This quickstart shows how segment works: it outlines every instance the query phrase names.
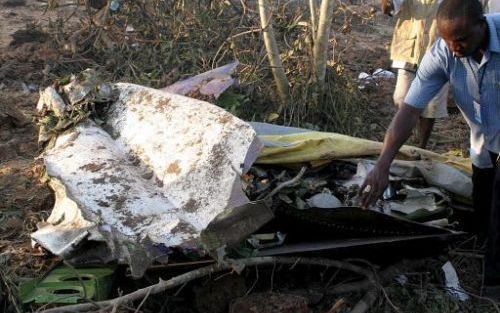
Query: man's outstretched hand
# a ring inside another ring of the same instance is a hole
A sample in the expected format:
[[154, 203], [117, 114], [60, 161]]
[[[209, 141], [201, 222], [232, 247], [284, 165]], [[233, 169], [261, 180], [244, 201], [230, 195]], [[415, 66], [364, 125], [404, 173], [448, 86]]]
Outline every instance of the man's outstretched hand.
[[377, 163], [373, 169], [373, 170], [369, 172], [362, 185], [359, 191], [359, 195], [361, 198], [361, 206], [366, 209], [373, 205], [377, 200], [383, 193], [387, 186], [389, 182], [389, 168], [381, 166]]
[[362, 208], [368, 208], [375, 203], [385, 190], [389, 181], [389, 174], [390, 166], [396, 154], [405, 141], [408, 139], [420, 116], [422, 109], [417, 108], [404, 104], [398, 111], [390, 125], [384, 138], [384, 142], [380, 156], [373, 170], [367, 176], [360, 189], [359, 194], [361, 201]]

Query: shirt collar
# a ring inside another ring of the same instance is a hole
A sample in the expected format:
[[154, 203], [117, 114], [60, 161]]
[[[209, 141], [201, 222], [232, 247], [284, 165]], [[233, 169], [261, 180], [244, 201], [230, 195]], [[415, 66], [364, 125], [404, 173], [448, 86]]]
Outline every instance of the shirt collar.
[[488, 14], [486, 15], [485, 15], [489, 30], [489, 39], [488, 50], [493, 52], [500, 53], [500, 43], [497, 31], [492, 15]]

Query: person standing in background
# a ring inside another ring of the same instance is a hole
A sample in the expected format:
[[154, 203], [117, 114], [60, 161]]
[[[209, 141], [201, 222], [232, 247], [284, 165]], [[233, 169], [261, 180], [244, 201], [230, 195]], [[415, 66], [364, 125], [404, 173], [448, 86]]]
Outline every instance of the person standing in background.
[[[438, 37], [435, 19], [440, 0], [381, 0], [381, 5], [383, 13], [391, 16], [394, 14], [398, 18], [395, 27], [390, 50], [390, 58], [392, 61], [392, 67], [397, 69], [397, 80], [395, 90], [393, 96], [394, 103], [399, 107], [403, 105], [405, 97], [416, 74], [417, 69], [424, 55], [432, 45]], [[447, 98], [449, 88], [447, 83], [431, 101], [429, 105], [422, 113], [417, 126], [419, 147], [426, 148], [429, 139], [434, 125], [435, 119], [447, 117]]]
[[485, 13], [496, 13], [500, 12], [500, 0], [482, 0], [481, 2], [483, 6]]

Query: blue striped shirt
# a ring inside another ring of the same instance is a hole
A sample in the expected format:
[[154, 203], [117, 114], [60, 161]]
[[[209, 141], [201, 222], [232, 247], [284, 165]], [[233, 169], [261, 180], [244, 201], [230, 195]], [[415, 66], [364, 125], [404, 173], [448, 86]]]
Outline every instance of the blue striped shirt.
[[438, 39], [423, 59], [418, 69], [416, 78], [411, 85], [404, 102], [419, 109], [424, 109], [432, 98], [436, 95], [444, 84], [449, 81], [454, 98], [471, 130], [470, 142], [471, 146], [470, 153], [473, 164], [481, 168], [486, 168], [492, 166], [488, 151], [500, 153], [500, 14], [487, 14], [486, 18], [489, 31], [489, 45], [480, 63], [476, 62], [472, 57], [455, 57], [442, 38]]

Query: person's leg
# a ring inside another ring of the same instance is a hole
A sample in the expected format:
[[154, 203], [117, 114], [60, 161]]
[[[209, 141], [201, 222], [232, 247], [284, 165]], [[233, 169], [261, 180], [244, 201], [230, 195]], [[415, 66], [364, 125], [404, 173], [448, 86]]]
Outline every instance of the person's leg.
[[449, 86], [447, 83], [439, 92], [429, 103], [426, 109], [422, 113], [418, 125], [418, 131], [419, 147], [426, 149], [428, 141], [432, 132], [436, 117], [437, 118], [442, 118], [447, 117], [447, 105]]
[[491, 202], [493, 190], [494, 172], [493, 168], [479, 168], [473, 165], [472, 166], [473, 171], [472, 176], [473, 190], [472, 194], [473, 202], [474, 214], [472, 219], [470, 225], [466, 225], [466, 230], [477, 234], [482, 238], [486, 238], [490, 218], [491, 208]]
[[411, 84], [415, 77], [415, 73], [411, 71], [403, 69], [398, 69], [397, 73], [397, 77], [395, 89], [393, 95], [393, 100], [395, 105], [399, 108], [404, 104], [404, 100]]
[[[498, 154], [494, 155], [492, 153], [492, 160], [494, 163], [494, 176], [492, 186], [491, 211], [488, 232], [488, 238], [485, 259], [485, 267], [484, 282], [485, 286], [500, 286], [500, 174]], [[500, 288], [497, 295], [492, 295], [496, 298], [500, 298]]]
[[423, 149], [427, 148], [426, 147], [434, 126], [435, 120], [434, 118], [430, 118], [420, 117], [419, 120], [418, 125], [418, 129], [419, 147]]

